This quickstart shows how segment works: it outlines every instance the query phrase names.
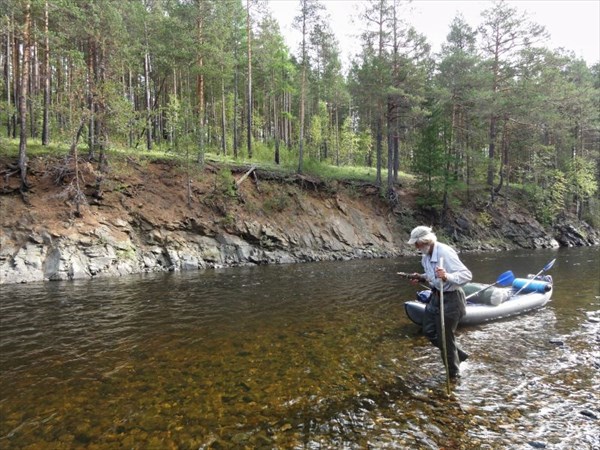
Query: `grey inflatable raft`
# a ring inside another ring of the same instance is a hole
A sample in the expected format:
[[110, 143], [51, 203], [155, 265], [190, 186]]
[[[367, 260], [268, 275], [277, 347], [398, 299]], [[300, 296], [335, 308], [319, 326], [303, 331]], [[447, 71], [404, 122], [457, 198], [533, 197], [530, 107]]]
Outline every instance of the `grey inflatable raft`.
[[[459, 325], [474, 325], [489, 321], [495, 320], [518, 315], [543, 307], [551, 300], [552, 292], [552, 286], [551, 282], [541, 289], [528, 289], [520, 290], [515, 283], [513, 287], [503, 288], [492, 287], [467, 300], [466, 315], [460, 320]], [[419, 300], [405, 301], [405, 310], [407, 315], [414, 323], [421, 325], [423, 316], [427, 303]], [[467, 296], [487, 286], [476, 283], [469, 283], [463, 287]]]

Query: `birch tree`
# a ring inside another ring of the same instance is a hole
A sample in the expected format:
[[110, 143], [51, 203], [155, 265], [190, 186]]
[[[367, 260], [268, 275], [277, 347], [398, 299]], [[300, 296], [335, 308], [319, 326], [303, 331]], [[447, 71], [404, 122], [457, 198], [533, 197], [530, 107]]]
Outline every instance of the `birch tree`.
[[20, 188], [22, 195], [29, 190], [29, 185], [27, 179], [28, 162], [27, 153], [27, 102], [29, 81], [31, 42], [31, 1], [27, 0], [24, 4], [24, 18], [22, 38], [22, 43], [23, 53], [18, 107], [20, 128], [19, 141], [19, 151], [18, 166], [20, 171], [21, 181], [21, 186]]

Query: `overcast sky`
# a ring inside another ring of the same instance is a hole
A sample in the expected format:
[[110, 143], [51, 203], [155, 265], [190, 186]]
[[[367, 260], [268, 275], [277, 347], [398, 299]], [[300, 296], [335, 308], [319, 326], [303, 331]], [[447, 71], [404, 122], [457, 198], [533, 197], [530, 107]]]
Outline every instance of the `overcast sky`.
[[[590, 65], [600, 61], [600, 0], [509, 0], [508, 3], [519, 11], [526, 12], [532, 21], [544, 26], [551, 36], [547, 46], [551, 48], [563, 47], [574, 52], [576, 56], [581, 57]], [[452, 20], [460, 12], [468, 24], [475, 28], [481, 23], [481, 11], [492, 6], [492, 1], [474, 0], [415, 0], [406, 10], [406, 16], [409, 21], [418, 31], [426, 36], [434, 51], [439, 51], [449, 31]], [[345, 64], [353, 55], [358, 45], [356, 37], [362, 26], [351, 19], [362, 9], [361, 0], [320, 0], [326, 7], [331, 19], [330, 24], [338, 39]], [[298, 34], [291, 26], [292, 20], [298, 14], [299, 0], [268, 0], [269, 7], [278, 21], [289, 46], [294, 53], [297, 51]]]

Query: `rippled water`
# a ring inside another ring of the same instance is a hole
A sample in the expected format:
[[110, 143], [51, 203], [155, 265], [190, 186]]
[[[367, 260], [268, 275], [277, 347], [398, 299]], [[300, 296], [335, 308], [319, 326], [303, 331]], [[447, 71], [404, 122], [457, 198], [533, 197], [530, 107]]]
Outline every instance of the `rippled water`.
[[414, 297], [414, 288], [394, 273], [419, 269], [419, 258], [243, 268], [82, 282], [3, 286], [0, 307], [0, 449], [161, 448], [430, 449], [518, 449], [523, 448], [598, 449], [600, 416], [600, 248], [464, 255], [479, 282], [490, 282], [509, 268], [518, 276], [538, 272], [551, 259], [558, 258], [551, 272], [555, 280], [554, 300], [544, 309], [517, 318], [459, 330], [459, 340], [472, 357], [461, 366], [463, 375], [446, 396], [445, 376], [438, 351], [430, 346], [404, 314], [402, 301]]

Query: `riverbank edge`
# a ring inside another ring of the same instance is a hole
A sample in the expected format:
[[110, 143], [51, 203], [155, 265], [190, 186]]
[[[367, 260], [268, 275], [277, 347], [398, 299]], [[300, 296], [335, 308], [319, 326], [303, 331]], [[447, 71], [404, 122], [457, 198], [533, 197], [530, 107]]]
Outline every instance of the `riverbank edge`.
[[86, 178], [96, 181], [85, 184], [85, 196], [90, 200], [82, 209], [74, 207], [73, 198], [64, 195], [69, 179], [57, 184], [51, 182], [52, 169], [38, 161], [33, 167], [32, 188], [25, 202], [11, 185], [4, 184], [1, 200], [2, 218], [0, 225], [0, 284], [101, 278], [143, 273], [195, 270], [250, 265], [300, 263], [318, 261], [401, 257], [415, 254], [414, 248], [406, 243], [410, 229], [419, 224], [432, 225], [440, 239], [451, 243], [462, 252], [490, 251], [600, 245], [600, 233], [584, 222], [564, 217], [552, 228], [544, 228], [530, 213], [507, 199], [494, 206], [473, 204], [442, 219], [415, 206], [415, 193], [407, 188], [398, 187], [396, 200], [392, 206], [380, 195], [377, 187], [367, 183], [327, 182], [300, 175], [275, 176], [267, 171], [254, 170], [252, 181], [243, 170], [232, 170], [233, 178], [219, 187], [223, 169], [208, 165], [202, 182], [194, 182], [186, 198], [181, 187], [190, 182], [187, 174], [167, 163], [157, 161], [142, 167], [135, 163], [131, 173], [103, 176], [100, 191], [97, 173], [88, 165]]

